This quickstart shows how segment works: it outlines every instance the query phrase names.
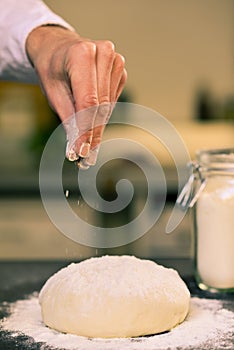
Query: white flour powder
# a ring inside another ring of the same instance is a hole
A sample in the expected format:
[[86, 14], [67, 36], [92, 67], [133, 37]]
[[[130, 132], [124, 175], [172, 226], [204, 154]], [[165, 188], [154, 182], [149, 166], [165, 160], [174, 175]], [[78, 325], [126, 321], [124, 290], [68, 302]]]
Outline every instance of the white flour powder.
[[38, 299], [38, 295], [34, 294], [25, 300], [20, 300], [10, 305], [10, 315], [1, 321], [0, 325], [3, 330], [11, 331], [12, 336], [17, 336], [21, 333], [33, 338], [35, 342], [43, 342], [52, 347], [72, 350], [143, 350], [167, 350], [188, 348], [192, 349], [199, 346], [203, 349], [234, 349], [234, 344], [232, 339], [234, 332], [234, 312], [224, 309], [222, 301], [195, 298], [191, 298], [191, 305], [189, 314], [187, 318], [183, 323], [167, 333], [146, 337], [127, 339], [90, 339], [73, 335], [59, 333], [44, 326], [42, 321]]
[[[234, 248], [233, 250], [234, 242], [234, 214], [234, 178], [225, 176], [215, 176], [208, 179], [205, 189], [200, 196], [197, 203], [197, 266], [200, 277], [204, 284], [214, 288], [224, 288], [222, 289], [234, 288]], [[217, 257], [217, 251], [218, 253], [218, 260]]]

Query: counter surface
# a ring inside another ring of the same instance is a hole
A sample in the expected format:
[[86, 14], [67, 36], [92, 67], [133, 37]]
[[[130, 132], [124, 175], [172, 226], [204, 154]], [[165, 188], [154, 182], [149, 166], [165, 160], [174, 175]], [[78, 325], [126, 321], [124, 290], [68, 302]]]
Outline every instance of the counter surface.
[[[0, 319], [4, 317], [8, 316], [9, 310], [6, 306], [18, 300], [23, 299], [35, 291], [39, 291], [46, 280], [54, 273], [64, 266], [68, 265], [69, 261], [44, 261], [34, 262], [30, 261], [20, 262], [9, 262], [0, 262]], [[234, 312], [234, 294], [225, 294], [221, 296], [216, 294], [211, 294], [198, 289], [192, 275], [192, 262], [187, 259], [161, 259], [156, 261], [167, 267], [172, 267], [176, 269], [187, 284], [192, 296], [195, 296], [199, 298], [220, 299], [224, 301], [224, 307], [233, 312]], [[29, 340], [26, 335], [18, 336], [11, 336], [10, 332], [0, 329], [0, 350], [12, 350], [16, 349], [25, 350], [31, 350], [42, 349], [51, 350], [52, 348], [46, 345]], [[213, 344], [209, 344], [205, 349], [219, 350], [226, 349], [225, 344], [224, 343], [223, 348], [217, 347]], [[234, 348], [234, 339], [226, 339], [229, 345], [228, 349], [230, 349], [230, 341], [233, 341], [233, 350]], [[184, 349], [183, 350], [191, 349], [191, 347]], [[193, 350], [200, 349], [193, 347]]]

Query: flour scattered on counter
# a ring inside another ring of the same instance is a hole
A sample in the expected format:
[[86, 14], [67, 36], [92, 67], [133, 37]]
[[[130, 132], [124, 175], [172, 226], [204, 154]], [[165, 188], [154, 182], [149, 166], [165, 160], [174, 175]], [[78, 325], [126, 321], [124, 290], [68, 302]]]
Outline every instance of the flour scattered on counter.
[[0, 330], [10, 332], [12, 337], [16, 337], [23, 333], [25, 335], [33, 338], [35, 342], [43, 342], [48, 346], [59, 349], [76, 350], [139, 350], [171, 350], [179, 348], [186, 349], [201, 346], [203, 350], [212, 348], [233, 349], [234, 319], [234, 312], [223, 307], [223, 301], [215, 300], [191, 298], [191, 305], [189, 314], [187, 318], [183, 323], [167, 333], [145, 337], [114, 339], [90, 339], [68, 334], [63, 334], [45, 327], [42, 321], [39, 303], [37, 294], [33, 294], [27, 300], [21, 300], [9, 305], [9, 316], [2, 320], [0, 324]]

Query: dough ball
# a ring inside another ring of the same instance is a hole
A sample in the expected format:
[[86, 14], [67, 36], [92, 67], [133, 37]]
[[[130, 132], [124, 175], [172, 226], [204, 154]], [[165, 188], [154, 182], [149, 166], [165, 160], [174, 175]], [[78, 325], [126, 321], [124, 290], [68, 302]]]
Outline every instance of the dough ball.
[[171, 329], [183, 321], [189, 311], [190, 294], [185, 284], [175, 270], [166, 268], [157, 264], [153, 261], [140, 259], [132, 256], [104, 256], [104, 257], [88, 259], [79, 263], [73, 263], [50, 277], [43, 287], [39, 295], [43, 320], [46, 325], [61, 332], [76, 334], [81, 336], [106, 338], [121, 337], [132, 337], [160, 333]]

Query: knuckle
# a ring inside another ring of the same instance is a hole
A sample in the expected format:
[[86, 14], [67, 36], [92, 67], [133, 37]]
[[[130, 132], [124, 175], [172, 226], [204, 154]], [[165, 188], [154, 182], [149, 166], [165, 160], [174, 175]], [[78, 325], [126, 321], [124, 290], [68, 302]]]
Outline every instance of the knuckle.
[[99, 97], [99, 106], [100, 104], [99, 108], [100, 107], [103, 105], [107, 105], [109, 102], [109, 95], [105, 94], [101, 95]]
[[96, 94], [88, 94], [84, 96], [83, 95], [82, 104], [82, 108], [85, 108], [83, 109], [90, 107], [98, 105], [98, 98]]
[[102, 133], [100, 133], [100, 134], [94, 137], [93, 136], [92, 143], [92, 144], [94, 148], [101, 144], [102, 138]]
[[92, 139], [92, 148], [94, 149], [100, 145], [102, 140], [103, 135], [105, 126], [101, 126], [103, 127], [96, 127], [94, 130], [94, 131]]
[[93, 42], [89, 41], [79, 41], [72, 46], [72, 50], [74, 50], [80, 54], [78, 55], [82, 55], [88, 57], [92, 56], [96, 54], [96, 46]]
[[113, 52], [115, 51], [115, 47], [113, 42], [109, 40], [102, 40], [101, 42], [100, 40], [98, 44], [99, 48], [104, 49], [102, 50], [106, 52], [110, 53], [108, 52]]
[[108, 119], [109, 113], [110, 115], [111, 107], [110, 103], [104, 102], [103, 102], [99, 105], [98, 110], [98, 119], [100, 119], [101, 123], [106, 122], [106, 119]]

